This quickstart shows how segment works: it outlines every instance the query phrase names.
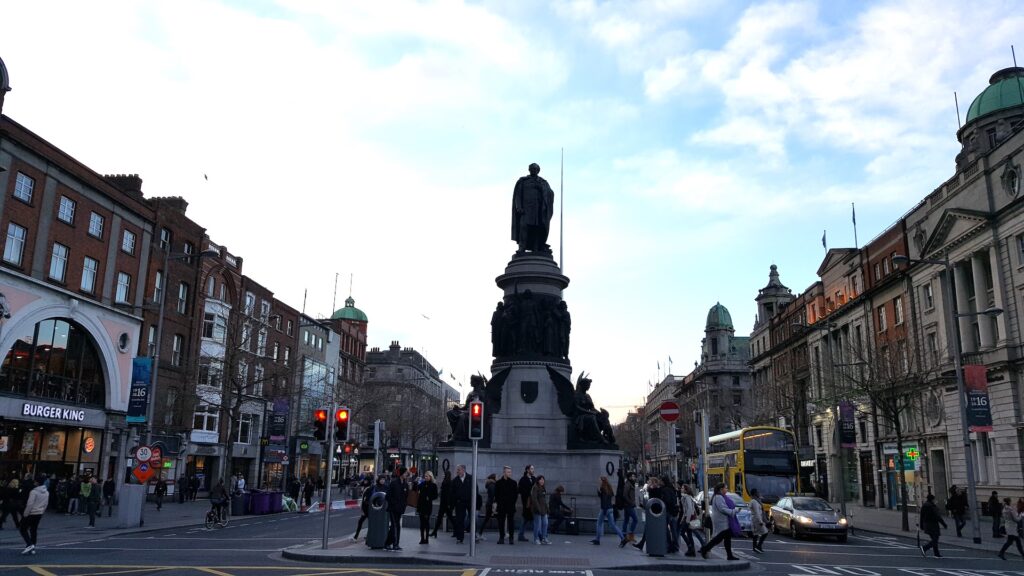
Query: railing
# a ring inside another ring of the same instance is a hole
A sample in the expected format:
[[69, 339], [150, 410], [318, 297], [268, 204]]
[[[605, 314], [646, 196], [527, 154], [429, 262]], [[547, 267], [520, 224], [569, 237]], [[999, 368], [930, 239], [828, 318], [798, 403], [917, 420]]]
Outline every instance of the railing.
[[88, 382], [55, 375], [40, 373], [32, 375], [29, 370], [9, 367], [0, 371], [0, 393], [29, 397], [49, 399], [72, 404], [103, 407], [104, 403], [104, 387], [102, 383], [96, 382]]

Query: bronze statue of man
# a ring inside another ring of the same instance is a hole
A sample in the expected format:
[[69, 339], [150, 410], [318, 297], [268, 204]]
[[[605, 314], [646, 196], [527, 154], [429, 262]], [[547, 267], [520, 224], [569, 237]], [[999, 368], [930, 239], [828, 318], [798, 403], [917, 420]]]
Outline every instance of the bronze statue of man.
[[554, 194], [547, 181], [539, 176], [540, 166], [533, 162], [529, 167], [529, 175], [518, 179], [514, 188], [512, 212], [512, 239], [518, 243], [518, 253], [529, 251], [551, 253], [547, 240], [553, 211]]

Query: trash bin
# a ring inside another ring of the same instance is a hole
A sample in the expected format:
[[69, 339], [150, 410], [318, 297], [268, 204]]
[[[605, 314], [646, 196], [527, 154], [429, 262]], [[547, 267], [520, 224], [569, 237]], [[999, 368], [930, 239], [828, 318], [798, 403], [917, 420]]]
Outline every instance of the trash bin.
[[251, 514], [258, 515], [266, 514], [270, 512], [270, 492], [255, 491], [251, 493], [251, 501], [250, 510]]
[[272, 491], [269, 493], [270, 505], [270, 513], [278, 513], [282, 512], [283, 508], [283, 492], [279, 491]]
[[239, 493], [241, 494], [233, 494], [231, 497], [231, 516], [241, 516], [246, 514], [249, 508], [250, 500], [250, 494]]
[[667, 552], [667, 521], [666, 508], [664, 503], [661, 499], [655, 498], [651, 498], [647, 503], [645, 509], [645, 518], [644, 537], [646, 541], [646, 549], [649, 556], [664, 556]]
[[382, 492], [377, 492], [371, 498], [368, 513], [368, 525], [366, 539], [366, 545], [372, 549], [381, 549], [385, 547], [388, 531], [388, 524], [387, 501], [386, 494]]

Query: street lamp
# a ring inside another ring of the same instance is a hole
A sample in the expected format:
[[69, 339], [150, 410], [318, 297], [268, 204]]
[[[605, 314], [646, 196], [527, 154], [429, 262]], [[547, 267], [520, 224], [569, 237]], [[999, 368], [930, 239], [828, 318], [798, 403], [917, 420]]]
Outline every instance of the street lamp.
[[954, 327], [957, 318], [984, 315], [993, 317], [1003, 313], [1000, 308], [990, 308], [980, 312], [960, 313], [957, 308], [953, 267], [947, 251], [943, 259], [913, 259], [901, 254], [892, 255], [893, 266], [914, 263], [940, 265], [945, 267], [948, 298], [946, 328], [948, 344], [951, 348], [958, 389], [960, 418], [968, 487], [968, 502], [971, 518], [973, 542], [981, 544], [980, 522], [978, 512], [977, 490], [972, 450], [970, 444], [969, 428], [967, 424], [966, 393], [962, 365], [962, 343], [959, 329]]

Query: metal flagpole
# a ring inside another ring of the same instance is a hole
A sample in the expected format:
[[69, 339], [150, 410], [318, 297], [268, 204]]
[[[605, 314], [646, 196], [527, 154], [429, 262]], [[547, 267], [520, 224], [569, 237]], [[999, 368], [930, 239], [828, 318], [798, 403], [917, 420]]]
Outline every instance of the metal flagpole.
[[560, 220], [559, 224], [560, 228], [560, 238], [559, 242], [560, 246], [559, 263], [559, 268], [561, 273], [564, 273], [564, 147], [561, 150], [560, 177], [560, 190], [559, 194], [560, 202]]
[[[476, 541], [476, 529], [477, 509], [476, 505], [477, 495], [477, 477], [478, 455], [478, 440], [473, 439], [473, 446], [472, 473], [471, 508], [470, 531], [470, 557], [475, 557]], [[512, 533], [509, 538], [513, 537]]]

